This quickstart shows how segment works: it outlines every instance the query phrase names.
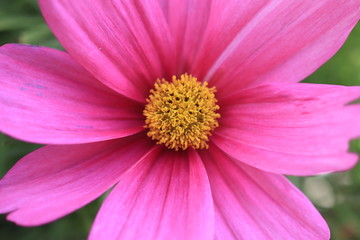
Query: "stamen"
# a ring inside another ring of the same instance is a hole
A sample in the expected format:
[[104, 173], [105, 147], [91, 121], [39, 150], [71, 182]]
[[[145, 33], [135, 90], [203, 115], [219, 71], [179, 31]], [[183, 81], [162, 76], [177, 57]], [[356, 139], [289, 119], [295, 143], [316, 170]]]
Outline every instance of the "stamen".
[[155, 89], [150, 90], [150, 94], [147, 100], [147, 104], [143, 113], [146, 117], [145, 125], [144, 127], [149, 129], [147, 135], [159, 144], [163, 144], [168, 148], [177, 150], [181, 149], [184, 150], [190, 147], [197, 149], [209, 148], [207, 142], [212, 130], [219, 126], [217, 119], [220, 118], [220, 114], [215, 112], [219, 109], [215, 95], [216, 90], [215, 87], [207, 88], [207, 82], [202, 83], [198, 82], [196, 78], [187, 74], [182, 74], [179, 80], [174, 75], [171, 84], [164, 79], [158, 80], [155, 84]]

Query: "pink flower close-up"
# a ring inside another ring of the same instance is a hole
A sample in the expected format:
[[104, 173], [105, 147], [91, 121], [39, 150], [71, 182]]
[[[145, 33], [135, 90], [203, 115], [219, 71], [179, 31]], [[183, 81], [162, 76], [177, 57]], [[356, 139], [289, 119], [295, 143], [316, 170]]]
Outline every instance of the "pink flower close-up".
[[358, 155], [348, 152], [349, 141], [360, 136], [360, 105], [351, 103], [360, 97], [360, 87], [300, 83], [336, 53], [359, 20], [360, 4], [358, 0], [160, 0], [81, 0], [38, 0], [44, 19], [66, 51], [31, 45], [9, 44], [0, 47], [0, 130], [5, 134], [24, 141], [46, 145], [19, 160], [0, 181], [0, 213], [8, 214], [7, 219], [21, 226], [37, 226], [54, 221], [88, 204], [110, 190], [95, 219], [88, 239], [192, 239], [196, 240], [217, 239], [227, 240], [236, 239], [330, 239], [330, 231], [324, 219], [308, 199], [283, 175], [306, 176], [348, 170], [357, 163]]

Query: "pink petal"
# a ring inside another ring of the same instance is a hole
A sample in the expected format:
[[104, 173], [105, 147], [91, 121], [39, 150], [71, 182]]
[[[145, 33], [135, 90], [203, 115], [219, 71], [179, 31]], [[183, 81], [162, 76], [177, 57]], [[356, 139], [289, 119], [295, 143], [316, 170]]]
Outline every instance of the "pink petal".
[[211, 0], [159, 0], [161, 6], [167, 21], [176, 46], [177, 60], [177, 68], [176, 73], [179, 75], [187, 72], [191, 72], [191, 65], [202, 42], [207, 25], [211, 7]]
[[237, 165], [215, 146], [210, 146], [210, 151], [201, 151], [201, 155], [209, 177], [215, 209], [215, 231], [216, 239], [236, 240], [241, 239], [287, 239], [285, 240], [298, 239], [316, 240], [329, 239], [330, 234], [326, 223], [308, 199], [294, 186], [284, 177], [280, 175], [268, 173], [262, 171], [244, 164], [238, 163]]
[[0, 182], [0, 213], [6, 213], [11, 212], [8, 216], [9, 220], [25, 226], [33, 226], [43, 224], [52, 221], [65, 215], [85, 205], [102, 194], [118, 181], [122, 174], [134, 165], [153, 145], [149, 140], [142, 135], [134, 137], [130, 137], [111, 141], [78, 145], [48, 146], [42, 148], [26, 156], [17, 163], [4, 177]]
[[208, 30], [198, 57], [193, 66], [194, 74], [205, 81], [209, 81], [211, 85], [216, 85], [219, 91], [229, 91], [256, 83], [262, 83], [272, 81], [298, 82], [310, 74], [330, 58], [340, 47], [359, 19], [360, 10], [358, 1], [318, 0], [319, 1], [307, 0], [300, 1], [292, 0], [277, 0], [267, 1], [263, 0], [227, 1], [220, 0], [215, 2], [211, 12]]
[[142, 109], [141, 105], [121, 96], [104, 86], [90, 75], [65, 52], [42, 47], [10, 44], [0, 47], [0, 81], [1, 85], [0, 102], [0, 130], [16, 138], [31, 142], [58, 144], [83, 143], [117, 138], [130, 135], [143, 130]]
[[61, 1], [53, 0], [39, 0], [40, 6], [43, 14], [50, 27], [66, 50], [93, 75], [108, 86], [122, 94], [138, 101], [145, 102], [149, 90], [157, 78], [172, 75], [175, 66], [171, 36], [161, 9], [158, 3], [154, 1], [109, 1], [87, 0], [79, 1], [65, 0]]
[[222, 103], [220, 126], [214, 133], [213, 142], [224, 151], [238, 160], [258, 168], [271, 172], [295, 175], [306, 175], [332, 171], [339, 171], [351, 168], [357, 162], [357, 155], [348, 153], [348, 140], [360, 136], [360, 105], [343, 105], [360, 96], [360, 87], [350, 87], [296, 83], [294, 84], [277, 84], [262, 86], [246, 90], [230, 97], [228, 101]]
[[118, 184], [110, 194], [104, 203], [95, 221], [89, 239], [137, 239], [145, 240], [150, 239], [169, 239], [176, 240], [191, 239], [198, 240], [213, 239], [213, 223], [214, 219], [211, 195], [205, 170], [199, 157], [194, 151], [189, 152], [188, 156], [186, 152], [177, 152], [165, 151], [161, 153], [154, 152], [123, 176]]

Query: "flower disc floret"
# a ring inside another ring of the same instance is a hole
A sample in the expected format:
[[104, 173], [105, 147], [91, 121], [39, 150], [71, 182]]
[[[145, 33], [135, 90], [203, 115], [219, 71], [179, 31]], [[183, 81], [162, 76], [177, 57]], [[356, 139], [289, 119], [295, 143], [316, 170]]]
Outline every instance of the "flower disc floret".
[[146, 119], [144, 127], [149, 129], [147, 135], [159, 144], [163, 144], [168, 148], [177, 150], [181, 149], [184, 150], [190, 147], [197, 149], [209, 148], [207, 142], [212, 131], [219, 126], [217, 119], [220, 118], [220, 114], [216, 112], [219, 108], [215, 97], [216, 87], [211, 88], [207, 87], [207, 82], [201, 83], [197, 81], [197, 78], [187, 74], [182, 74], [179, 80], [175, 75], [170, 83], [164, 79], [158, 80], [155, 84], [155, 88], [151, 90], [144, 112]]

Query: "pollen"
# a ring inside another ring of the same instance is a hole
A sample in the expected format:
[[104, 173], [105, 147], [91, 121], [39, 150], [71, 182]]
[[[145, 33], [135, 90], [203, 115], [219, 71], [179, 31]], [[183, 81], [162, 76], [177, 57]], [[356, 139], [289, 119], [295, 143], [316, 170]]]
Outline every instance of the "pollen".
[[143, 112], [146, 118], [145, 127], [148, 131], [147, 135], [159, 144], [164, 144], [167, 148], [177, 150], [185, 150], [190, 147], [196, 149], [207, 149], [208, 145], [209, 137], [214, 129], [219, 126], [218, 120], [220, 115], [217, 111], [219, 107], [215, 96], [216, 88], [207, 86], [207, 82], [201, 83], [193, 75], [184, 74], [179, 77], [173, 76], [171, 83], [163, 79], [158, 79], [155, 84], [154, 89], [150, 90], [150, 94], [147, 100], [147, 104]]

